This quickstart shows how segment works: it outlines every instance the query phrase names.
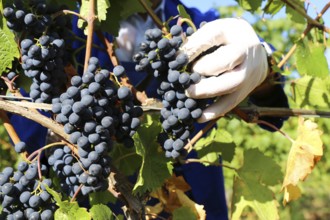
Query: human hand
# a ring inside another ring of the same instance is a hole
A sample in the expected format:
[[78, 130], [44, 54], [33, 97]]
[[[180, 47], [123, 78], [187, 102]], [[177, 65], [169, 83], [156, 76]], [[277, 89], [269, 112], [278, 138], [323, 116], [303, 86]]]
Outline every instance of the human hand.
[[[199, 83], [192, 85], [186, 90], [186, 94], [190, 97], [198, 99], [205, 98], [218, 97], [216, 102], [207, 107], [203, 112], [202, 116], [198, 120], [198, 122], [205, 122], [216, 118], [225, 114], [236, 106], [244, 99], [248, 96], [250, 92], [264, 81], [267, 75], [268, 69], [268, 65], [266, 52], [254, 30], [249, 23], [242, 19], [236, 18], [226, 18], [209, 22], [204, 25], [192, 35], [188, 37], [182, 48], [182, 52], [188, 55], [189, 62], [194, 62], [192, 67], [193, 71], [208, 77], [202, 79]], [[194, 59], [207, 50], [215, 46], [220, 46], [218, 49], [211, 53], [203, 56], [196, 61]]]

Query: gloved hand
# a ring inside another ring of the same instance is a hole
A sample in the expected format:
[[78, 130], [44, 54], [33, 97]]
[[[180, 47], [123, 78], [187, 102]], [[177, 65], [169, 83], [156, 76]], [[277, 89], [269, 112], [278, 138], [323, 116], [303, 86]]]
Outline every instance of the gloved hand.
[[206, 108], [198, 121], [203, 122], [211, 120], [223, 115], [232, 109], [248, 96], [250, 92], [265, 80], [268, 72], [268, 65], [266, 52], [254, 30], [248, 22], [239, 18], [223, 18], [207, 23], [204, 25], [192, 35], [188, 37], [182, 48], [182, 52], [188, 55], [190, 63], [203, 52], [212, 47], [222, 45], [218, 49], [211, 53], [203, 56], [193, 63], [193, 71], [200, 73], [203, 76], [207, 76], [207, 78], [203, 78], [198, 84], [192, 85], [186, 90], [186, 94], [190, 97], [197, 99], [215, 97], [219, 97], [216, 102]]

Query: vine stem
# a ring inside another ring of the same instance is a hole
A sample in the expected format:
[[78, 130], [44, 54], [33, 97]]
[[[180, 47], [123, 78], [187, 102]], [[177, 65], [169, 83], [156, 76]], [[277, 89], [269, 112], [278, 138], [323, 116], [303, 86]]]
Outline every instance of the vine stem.
[[84, 68], [84, 72], [86, 72], [88, 65], [89, 58], [91, 57], [93, 41], [94, 26], [94, 22], [96, 18], [95, 13], [95, 0], [89, 0], [89, 12], [87, 20], [87, 25], [88, 23], [87, 30], [87, 39], [86, 46], [85, 59]]
[[226, 165], [222, 163], [214, 163], [209, 161], [197, 159], [191, 158], [190, 158], [186, 160], [185, 161], [186, 164], [193, 163], [205, 163], [216, 166], [219, 166], [231, 169], [237, 171], [237, 168], [227, 165]]
[[239, 107], [240, 110], [248, 115], [249, 115], [250, 120], [247, 120], [251, 122], [251, 118], [258, 118], [263, 116], [282, 117], [298, 116], [313, 117], [322, 117], [329, 118], [330, 116], [330, 112], [315, 110], [300, 109], [280, 108], [260, 107]]
[[81, 190], [81, 189], [83, 185], [82, 183], [78, 188], [73, 196], [70, 201], [70, 202], [74, 202], [76, 199], [76, 198]]
[[145, 0], [139, 0], [140, 3], [152, 19], [157, 26], [158, 28], [163, 29], [164, 29], [163, 23], [162, 22], [159, 17], [155, 14], [153, 9], [150, 7], [148, 5]]
[[[277, 65], [278, 68], [282, 68], [283, 66], [289, 59], [293, 54], [297, 47], [297, 43], [295, 43], [290, 49], [288, 52], [283, 58]], [[330, 2], [328, 2], [323, 8], [319, 14], [318, 14], [314, 20], [318, 21], [329, 8], [330, 6]], [[309, 23], [308, 24], [306, 28], [301, 35], [300, 39], [304, 39], [311, 30], [313, 28], [313, 24]], [[286, 0], [281, 0], [285, 3], [289, 1]], [[329, 31], [328, 32], [329, 34]]]
[[289, 135], [278, 128], [272, 124], [266, 121], [260, 120], [256, 120], [255, 123], [259, 124], [263, 124], [270, 127], [275, 130], [279, 132], [280, 133], [292, 143], [296, 142], [289, 136]]
[[55, 18], [62, 15], [67, 15], [69, 14], [74, 15], [85, 21], [87, 21], [87, 19], [85, 17], [78, 13], [74, 11], [68, 10], [62, 10], [60, 11], [59, 11], [53, 14], [52, 17], [53, 18]]
[[[309, 16], [306, 12], [306, 11], [298, 7], [293, 3], [288, 0], [280, 0], [284, 3], [306, 18], [308, 22], [308, 24], [316, 27], [324, 31], [325, 32], [330, 33], [330, 29], [327, 27], [318, 22], [320, 20], [318, 19], [314, 19]], [[330, 6], [327, 6], [329, 3], [326, 6], [328, 7]]]
[[45, 146], [37, 150], [30, 154], [28, 158], [27, 158], [30, 162], [36, 154], [39, 155], [42, 151], [55, 146], [62, 145], [63, 145], [63, 142], [54, 142], [56, 143], [52, 143]]
[[37, 156], [37, 161], [38, 159], [37, 163], [38, 167], [38, 172], [39, 180], [42, 181], [42, 177], [41, 166], [41, 161], [40, 160], [42, 151], [40, 151]]
[[220, 116], [219, 118], [212, 120], [201, 130], [184, 146], [184, 149], [188, 150], [188, 152], [191, 150], [193, 145], [206, 133], [215, 125], [218, 119], [220, 119]]
[[7, 113], [6, 115], [5, 111], [1, 110], [0, 113], [0, 117], [3, 121], [3, 124], [6, 130], [14, 144], [16, 144], [20, 142], [20, 139], [17, 133], [16, 132], [15, 128], [14, 128], [9, 119]]
[[51, 130], [70, 143], [69, 139], [69, 135], [64, 132], [63, 126], [57, 123], [51, 119], [45, 116], [25, 108], [3, 100], [0, 100], [0, 109], [3, 110], [16, 114], [20, 115], [24, 117], [32, 120], [47, 128]]

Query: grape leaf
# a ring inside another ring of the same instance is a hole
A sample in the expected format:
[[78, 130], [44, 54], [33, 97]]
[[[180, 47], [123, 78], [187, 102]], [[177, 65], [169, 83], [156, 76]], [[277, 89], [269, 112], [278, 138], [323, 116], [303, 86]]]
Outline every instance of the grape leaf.
[[139, 173], [137, 181], [133, 189], [134, 193], [142, 194], [147, 191], [152, 191], [157, 188], [161, 186], [165, 180], [171, 176], [173, 167], [171, 162], [166, 158], [164, 152], [160, 149], [156, 139], [160, 131], [160, 123], [156, 120], [150, 120], [151, 116], [147, 115], [147, 120], [152, 121], [153, 124], [145, 123], [138, 129], [137, 133], [133, 136], [135, 143], [136, 153], [142, 157], [142, 164]]
[[89, 194], [89, 200], [91, 205], [102, 204], [115, 203], [117, 199], [108, 191], [103, 191], [101, 192], [96, 192]]
[[262, 0], [236, 0], [237, 3], [246, 10], [254, 12], [255, 11], [261, 6]]
[[299, 190], [297, 185], [299, 181], [304, 181], [312, 171], [317, 162], [320, 160], [323, 153], [323, 143], [321, 139], [322, 132], [318, 129], [318, 125], [310, 120], [305, 120], [300, 116], [298, 123], [298, 134], [297, 138], [293, 143], [289, 153], [288, 158], [285, 177], [283, 181], [282, 188], [284, 191], [284, 199], [283, 201], [284, 205], [292, 200], [297, 199], [300, 195]]
[[242, 167], [237, 170], [237, 175], [234, 179], [233, 189], [232, 210], [232, 219], [239, 219], [244, 209], [249, 206], [255, 210], [260, 219], [278, 219], [277, 201], [274, 198], [273, 193], [268, 187], [278, 184], [281, 180], [283, 175], [282, 174], [280, 166], [273, 161], [272, 158], [266, 156], [257, 149], [249, 149], [244, 152], [244, 163]]
[[268, 14], [274, 15], [278, 13], [281, 10], [284, 5], [281, 1], [277, 0], [268, 0], [268, 1], [264, 8], [263, 9], [264, 12]]
[[62, 195], [49, 187], [48, 185], [44, 184], [44, 186], [47, 192], [52, 195], [53, 198], [58, 206], [60, 206], [62, 201]]
[[[145, 12], [145, 10], [142, 5], [138, 1], [134, 0], [112, 0], [111, 2], [111, 6], [107, 11], [107, 16], [105, 20], [101, 22], [99, 28], [103, 31], [107, 32], [115, 36], [117, 36], [120, 25], [120, 21], [122, 21], [126, 19], [131, 15], [135, 13], [138, 13]], [[146, 2], [149, 7], [151, 6], [151, 2], [150, 1], [146, 1]]]
[[140, 168], [141, 162], [142, 164], [141, 158], [136, 152], [134, 148], [127, 148], [121, 145], [115, 144], [114, 148], [109, 155], [113, 158], [117, 158], [113, 160], [113, 164], [124, 174], [128, 176], [133, 174]]
[[187, 12], [183, 6], [184, 5], [179, 4], [177, 7], [177, 9], [179, 13], [180, 17], [190, 19], [188, 20], [192, 20], [190, 16]]
[[305, 39], [303, 40], [302, 40], [297, 43], [297, 47], [295, 55], [297, 68], [298, 72], [302, 75], [307, 75], [321, 77], [323, 78], [329, 75], [328, 63], [327, 62], [324, 52], [325, 49], [323, 45], [319, 44], [314, 44]]
[[243, 179], [237, 176], [234, 177], [233, 191], [232, 206], [232, 214], [231, 219], [236, 220], [241, 219], [241, 215], [244, 209], [249, 206], [254, 209], [259, 218], [265, 220], [279, 219], [276, 200], [274, 199], [272, 191], [266, 187], [259, 184], [255, 182], [255, 178], [252, 173], [250, 178], [245, 178]]
[[89, 220], [92, 218], [91, 217], [86, 208], [80, 208], [77, 202], [62, 201], [62, 197], [61, 194], [52, 189], [46, 185], [44, 185], [46, 189], [47, 192], [51, 194], [56, 203], [57, 207], [58, 205], [59, 207], [55, 212], [54, 216], [55, 220]]
[[308, 76], [304, 76], [304, 77], [297, 79], [291, 83], [293, 94], [293, 100], [297, 106], [297, 107], [302, 108], [307, 108], [328, 109], [330, 106], [330, 101], [329, 92], [330, 84], [329, 77], [322, 79], [315, 77]]
[[55, 211], [54, 215], [54, 219], [57, 220], [91, 220], [91, 216], [88, 212], [86, 208], [80, 208], [77, 202], [62, 201], [61, 204], [61, 206]]
[[20, 55], [19, 50], [17, 44], [15, 41], [15, 36], [9, 29], [6, 24], [6, 20], [2, 15], [3, 8], [1, 0], [0, 7], [0, 12], [1, 10], [0, 17], [0, 46], [1, 44], [0, 51], [0, 58], [1, 62], [0, 69], [0, 77], [5, 70], [7, 69], [11, 69], [12, 67], [12, 63], [16, 57], [17, 59]]
[[201, 139], [195, 144], [194, 149], [197, 151], [199, 159], [202, 161], [206, 161], [208, 162], [203, 164], [206, 165], [210, 165], [210, 163], [214, 163], [219, 162], [219, 155], [221, 155], [221, 158], [226, 161], [231, 162], [235, 153], [235, 149], [236, 145], [233, 140], [231, 134], [226, 131], [222, 129], [212, 129], [211, 133], [206, 137]]
[[189, 207], [181, 207], [176, 209], [175, 209], [173, 213], [173, 220], [188, 220], [186, 219], [193, 220], [198, 218], [196, 216]]
[[101, 204], [96, 204], [98, 205], [93, 205], [91, 209], [90, 208], [90, 213], [91, 215], [93, 220], [111, 220], [112, 218], [112, 213], [109, 207], [105, 205]]
[[305, 24], [305, 17], [296, 10], [305, 11], [304, 6], [304, 2], [299, 1], [295, 1], [295, 7], [298, 9], [294, 9], [287, 5], [286, 8], [286, 13], [289, 19], [290, 19], [294, 22], [302, 24]]

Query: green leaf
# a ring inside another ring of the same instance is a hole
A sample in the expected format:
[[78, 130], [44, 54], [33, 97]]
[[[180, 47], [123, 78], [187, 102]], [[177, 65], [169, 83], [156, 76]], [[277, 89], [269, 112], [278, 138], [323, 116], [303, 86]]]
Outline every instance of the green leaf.
[[120, 144], [115, 144], [115, 145], [110, 155], [113, 158], [115, 158], [113, 162], [114, 165], [122, 172], [127, 176], [134, 174], [140, 167], [142, 162], [141, 158], [136, 152], [134, 148], [127, 148]]
[[192, 20], [190, 16], [185, 9], [183, 5], [179, 4], [177, 7], [177, 9], [179, 13], [180, 17], [190, 19], [188, 20]]
[[236, 0], [237, 3], [246, 10], [253, 12], [257, 10], [260, 6], [261, 7], [262, 0]]
[[296, 80], [291, 83], [293, 94], [293, 100], [298, 108], [313, 109], [313, 108], [320, 109], [328, 109], [330, 106], [329, 100], [330, 100], [329, 94], [330, 88], [330, 82], [329, 77], [322, 79], [315, 77], [307, 76], [302, 77]]
[[[211, 133], [206, 137], [205, 138], [201, 138], [195, 145], [194, 149], [197, 151], [199, 159], [203, 161], [207, 161], [211, 163], [214, 163], [219, 162], [219, 155], [221, 155], [223, 160], [230, 162], [231, 162], [234, 156], [235, 152], [236, 145], [233, 140], [231, 134], [226, 131], [222, 129], [212, 129]], [[205, 166], [209, 165], [209, 163], [204, 163]]]
[[48, 185], [44, 184], [44, 186], [47, 192], [52, 195], [53, 198], [58, 206], [61, 206], [62, 201], [62, 197], [61, 194], [50, 188]]
[[[119, 35], [118, 34], [120, 22], [126, 19], [131, 15], [135, 13], [141, 13], [145, 12], [145, 10], [142, 5], [138, 1], [134, 0], [111, 0], [111, 6], [107, 11], [107, 15], [106, 19], [102, 21], [100, 26], [99, 28], [103, 31], [107, 32], [115, 36]], [[146, 2], [151, 8], [151, 3], [152, 2], [148, 1]]]
[[91, 216], [88, 212], [86, 208], [83, 208], [79, 207], [78, 203], [76, 202], [63, 201], [61, 206], [56, 210], [54, 215], [55, 219], [56, 220], [91, 220]]
[[255, 184], [255, 180], [253, 176], [247, 179], [242, 179], [236, 176], [234, 179], [233, 191], [231, 220], [236, 220], [241, 219], [242, 211], [248, 206], [254, 209], [256, 213], [259, 217], [259, 219], [268, 220], [273, 220], [279, 219], [276, 200], [273, 197], [273, 193], [266, 187], [259, 184]]
[[[142, 164], [139, 173], [138, 178], [133, 190], [134, 193], [142, 194], [148, 191], [152, 191], [162, 186], [163, 182], [172, 175], [172, 171], [173, 167], [171, 162], [166, 158], [164, 152], [161, 150], [159, 145], [156, 140], [161, 128], [158, 120], [154, 120], [151, 125], [147, 124], [147, 123], [142, 125], [134, 136], [135, 146], [137, 154], [142, 157]], [[150, 120], [151, 116], [146, 115], [147, 121]]]
[[93, 220], [111, 220], [112, 218], [112, 212], [108, 206], [101, 204], [97, 204], [99, 205], [93, 205], [91, 209], [90, 208], [90, 213], [91, 215]]
[[295, 5], [296, 9], [294, 9], [288, 5], [286, 7], [286, 13], [289, 18], [290, 19], [294, 22], [302, 24], [306, 23], [305, 22], [305, 17], [297, 11], [305, 12], [304, 6], [304, 2], [298, 1], [293, 1], [296, 3], [292, 3]]
[[197, 219], [197, 218], [193, 211], [188, 207], [182, 207], [175, 209], [173, 212], [173, 220], [185, 220], [190, 219], [188, 220], [193, 220]]
[[280, 166], [273, 161], [272, 158], [266, 156], [257, 149], [249, 149], [244, 152], [244, 165], [237, 171], [237, 175], [234, 179], [233, 189], [232, 212], [232, 219], [239, 219], [244, 209], [248, 206], [254, 209], [259, 218], [267, 220], [278, 219], [277, 201], [274, 197], [273, 192], [267, 187], [279, 184], [283, 177]]
[[91, 205], [101, 204], [116, 203], [117, 199], [107, 190], [108, 191], [96, 192], [89, 194], [89, 200]]
[[2, 15], [3, 8], [1, 0], [0, 9], [1, 12], [0, 17], [0, 46], [1, 44], [0, 51], [0, 58], [1, 62], [0, 67], [0, 77], [5, 70], [7, 69], [11, 69], [12, 67], [12, 62], [13, 62], [15, 58], [19, 58], [20, 53], [16, 42], [15, 41], [15, 36], [9, 29], [6, 24], [6, 20]]
[[243, 178], [249, 178], [251, 174], [254, 177], [255, 181], [269, 186], [273, 186], [281, 182], [283, 178], [283, 174], [281, 170], [281, 168], [271, 157], [265, 156], [262, 152], [257, 149], [249, 149], [244, 152], [244, 163], [243, 165], [238, 171], [239, 176]]
[[284, 6], [284, 5], [281, 1], [277, 0], [268, 0], [267, 4], [266, 5], [263, 9], [264, 12], [268, 14], [274, 15], [278, 13]]
[[61, 194], [52, 189], [46, 185], [44, 185], [46, 189], [47, 192], [51, 194], [56, 203], [57, 207], [58, 205], [59, 207], [55, 212], [54, 216], [55, 220], [89, 220], [92, 218], [91, 217], [86, 208], [80, 208], [77, 202], [62, 201], [62, 197]]
[[295, 55], [297, 68], [298, 72], [302, 75], [308, 75], [312, 76], [325, 77], [329, 75], [329, 73], [328, 64], [324, 53], [325, 49], [322, 45], [318, 44], [313, 44], [312, 42], [308, 42], [305, 38], [305, 40], [301, 41], [298, 42], [296, 51]]

